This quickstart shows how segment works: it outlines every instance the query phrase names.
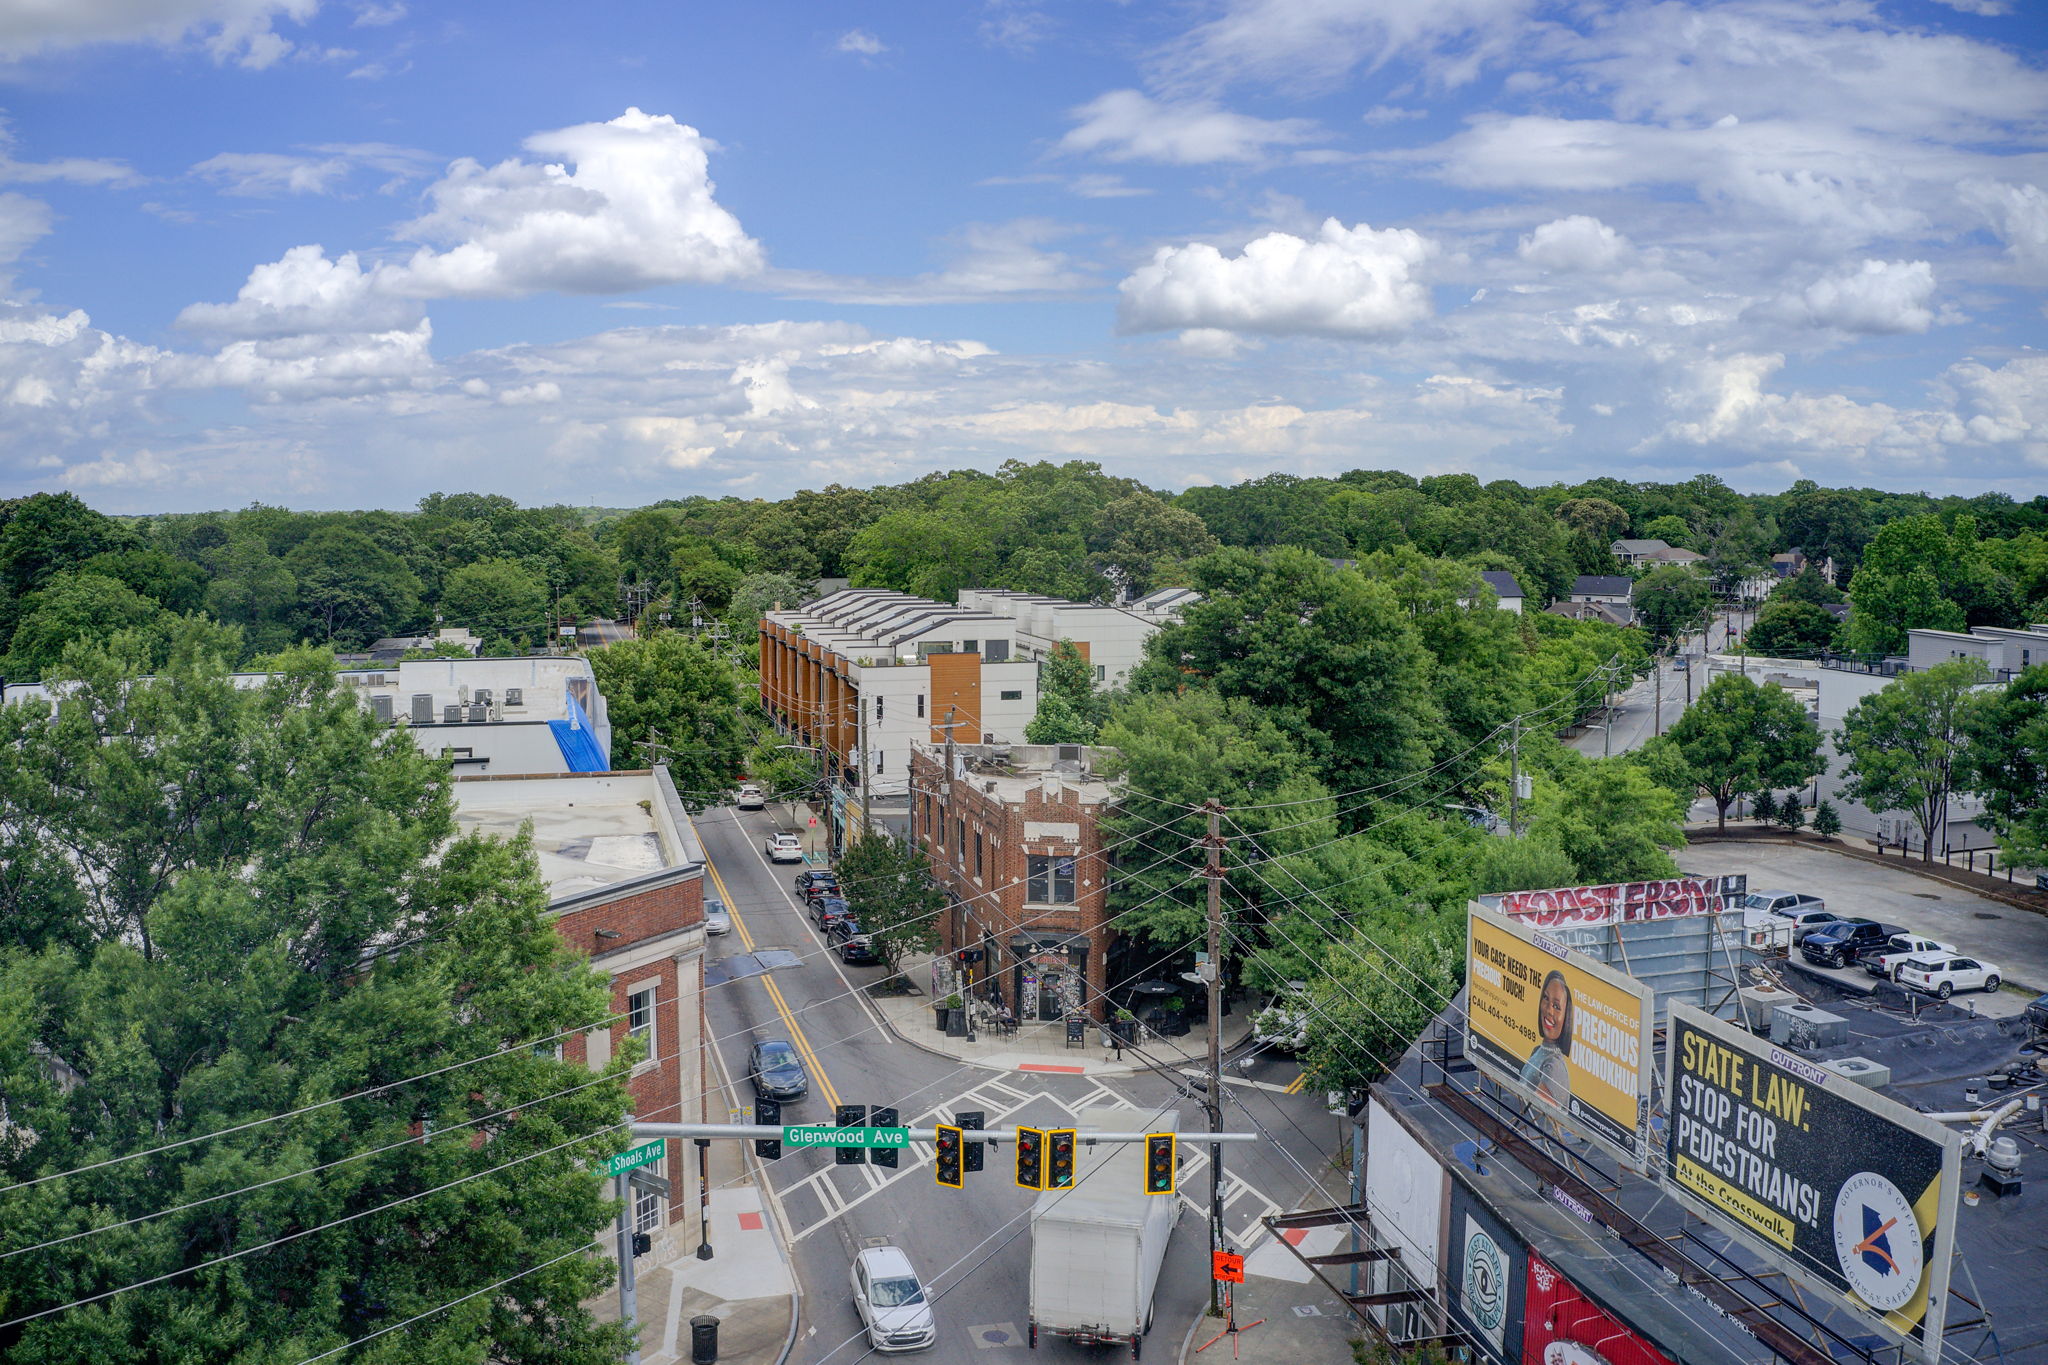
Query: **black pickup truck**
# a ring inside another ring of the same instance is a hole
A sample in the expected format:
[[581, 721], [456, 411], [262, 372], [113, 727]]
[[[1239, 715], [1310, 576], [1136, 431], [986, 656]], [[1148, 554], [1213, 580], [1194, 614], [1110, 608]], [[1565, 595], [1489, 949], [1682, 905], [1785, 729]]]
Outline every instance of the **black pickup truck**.
[[1806, 961], [1814, 965], [1833, 968], [1845, 967], [1853, 963], [1864, 949], [1887, 943], [1892, 935], [1903, 932], [1899, 926], [1882, 924], [1865, 919], [1849, 919], [1823, 925], [1800, 940], [1799, 951]]

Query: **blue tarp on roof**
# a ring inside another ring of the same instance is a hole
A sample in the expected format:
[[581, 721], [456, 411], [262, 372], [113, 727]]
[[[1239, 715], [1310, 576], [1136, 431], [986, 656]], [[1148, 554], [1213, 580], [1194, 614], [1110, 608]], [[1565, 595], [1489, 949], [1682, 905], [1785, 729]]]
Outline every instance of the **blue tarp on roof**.
[[601, 749], [593, 733], [589, 717], [573, 695], [566, 695], [569, 718], [547, 722], [571, 772], [605, 772], [610, 770], [609, 758]]

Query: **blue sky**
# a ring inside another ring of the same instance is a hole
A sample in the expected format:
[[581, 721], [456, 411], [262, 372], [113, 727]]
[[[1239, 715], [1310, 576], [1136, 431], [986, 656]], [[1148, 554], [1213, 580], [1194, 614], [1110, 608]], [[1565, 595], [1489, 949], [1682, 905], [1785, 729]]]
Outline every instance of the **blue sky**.
[[2030, 496], [2048, 487], [2048, 91], [2040, 14], [2021, 2], [1547, 4], [1532, 0], [1220, 0], [1177, 6], [1014, 0], [918, 5], [431, 4], [420, 0], [70, 0], [0, 9], [0, 495], [63, 487], [118, 512], [242, 505], [403, 506], [438, 488], [616, 505], [694, 493], [764, 496], [1019, 458], [1091, 459], [1160, 487], [1367, 466], [1524, 479], [1720, 477], [1749, 490], [1795, 480]]

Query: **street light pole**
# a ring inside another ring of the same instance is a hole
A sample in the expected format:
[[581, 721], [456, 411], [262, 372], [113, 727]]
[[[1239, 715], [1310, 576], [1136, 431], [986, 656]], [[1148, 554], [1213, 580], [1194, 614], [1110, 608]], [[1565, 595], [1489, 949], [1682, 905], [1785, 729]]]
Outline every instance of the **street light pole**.
[[[1222, 1130], [1221, 1093], [1221, 955], [1223, 925], [1220, 895], [1223, 841], [1220, 831], [1221, 804], [1213, 798], [1207, 800], [1206, 874], [1207, 880], [1207, 1008], [1209, 1039], [1207, 1110], [1211, 1135]], [[1210, 1237], [1212, 1254], [1224, 1249], [1222, 1146], [1210, 1143]], [[1215, 1316], [1220, 1310], [1218, 1283], [1212, 1275], [1210, 1282], [1210, 1313]]]

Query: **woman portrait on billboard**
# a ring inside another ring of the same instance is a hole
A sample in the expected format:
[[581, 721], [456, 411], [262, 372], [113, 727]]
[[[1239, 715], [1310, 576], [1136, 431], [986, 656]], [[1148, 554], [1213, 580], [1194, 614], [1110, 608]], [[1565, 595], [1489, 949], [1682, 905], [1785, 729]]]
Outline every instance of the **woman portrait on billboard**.
[[1572, 1042], [1573, 1000], [1562, 971], [1552, 969], [1545, 978], [1539, 997], [1537, 1015], [1539, 1042], [1521, 1069], [1520, 1080], [1540, 1097], [1562, 1109], [1568, 1104], [1570, 1089], [1567, 1060]]

